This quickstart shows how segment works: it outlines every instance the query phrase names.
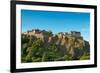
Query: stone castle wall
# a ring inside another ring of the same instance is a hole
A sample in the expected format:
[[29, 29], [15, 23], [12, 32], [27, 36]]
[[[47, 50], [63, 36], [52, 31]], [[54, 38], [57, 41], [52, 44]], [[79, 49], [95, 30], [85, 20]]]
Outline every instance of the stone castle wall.
[[22, 34], [30, 36], [35, 36], [36, 38], [40, 38], [40, 39], [47, 44], [45, 46], [49, 45], [49, 43], [55, 43], [56, 45], [60, 45], [64, 47], [63, 49], [62, 48], [60, 48], [62, 52], [62, 50], [63, 50], [63, 53], [66, 53], [66, 51], [73, 55], [73, 56], [77, 56], [77, 55], [78, 54], [78, 56], [79, 56], [82, 55], [82, 51], [81, 51], [80, 55], [78, 53], [77, 53], [75, 52], [79, 51], [84, 49], [85, 45], [85, 43], [83, 37], [82, 37], [80, 32], [72, 31], [69, 33], [65, 32], [67, 33], [62, 33], [64, 32], [54, 35], [56, 36], [49, 36], [47, 33], [49, 32], [47, 31], [33, 30], [31, 31], [30, 31], [22, 33]]

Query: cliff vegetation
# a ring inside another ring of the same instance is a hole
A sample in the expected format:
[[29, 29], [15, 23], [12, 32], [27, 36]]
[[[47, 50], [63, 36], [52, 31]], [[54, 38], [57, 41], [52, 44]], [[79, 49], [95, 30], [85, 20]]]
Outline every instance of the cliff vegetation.
[[22, 63], [33, 62], [41, 62], [56, 61], [64, 61], [79, 60], [86, 60], [90, 59], [90, 46], [88, 41], [84, 40], [84, 39], [81, 35], [81, 33], [76, 31], [72, 31], [68, 33], [69, 32], [60, 32], [56, 34], [53, 34], [52, 31], [48, 31], [36, 29], [33, 29], [33, 30], [25, 32], [24, 31], [21, 35], [21, 61]]

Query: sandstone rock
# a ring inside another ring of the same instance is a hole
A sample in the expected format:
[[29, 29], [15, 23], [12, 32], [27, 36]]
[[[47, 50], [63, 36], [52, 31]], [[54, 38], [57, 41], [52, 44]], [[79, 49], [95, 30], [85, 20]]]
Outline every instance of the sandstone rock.
[[66, 33], [68, 32], [65, 33], [61, 32], [57, 34], [55, 35], [57, 36], [53, 36], [51, 31], [49, 35], [48, 33], [49, 32], [44, 30], [42, 31], [38, 30], [36, 31], [32, 30], [32, 31], [27, 32], [29, 33], [25, 32], [21, 34], [32, 36], [36, 36], [34, 37], [41, 39], [46, 45], [44, 46], [47, 46], [52, 43], [55, 43], [58, 47], [58, 49], [62, 52], [63, 56], [65, 54], [71, 54], [74, 59], [77, 59], [81, 57], [79, 56], [81, 56], [85, 53], [83, 52], [89, 53], [90, 51], [90, 47], [89, 42], [85, 41], [84, 41], [83, 37], [82, 37], [80, 32], [72, 31], [70, 32], [72, 33]]

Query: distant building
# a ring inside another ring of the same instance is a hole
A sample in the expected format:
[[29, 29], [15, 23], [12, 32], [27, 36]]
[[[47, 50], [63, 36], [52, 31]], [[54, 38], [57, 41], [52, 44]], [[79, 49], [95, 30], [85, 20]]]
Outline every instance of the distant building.
[[76, 31], [71, 31], [70, 33], [72, 36], [79, 37], [81, 36], [81, 33]]
[[[35, 37], [39, 38], [43, 40], [43, 38], [48, 39], [46, 38], [50, 37], [50, 33], [51, 34], [53, 38], [54, 36], [53, 35], [55, 34], [53, 34], [48, 31], [36, 29], [32, 29], [31, 32], [29, 29], [27, 32], [21, 33], [26, 35], [29, 36], [37, 36]], [[60, 32], [57, 34], [56, 35], [60, 40], [65, 38], [67, 38], [65, 37], [70, 38], [74, 37], [82, 39], [84, 38], [82, 37], [80, 32], [74, 31], [70, 31], [72, 32]]]

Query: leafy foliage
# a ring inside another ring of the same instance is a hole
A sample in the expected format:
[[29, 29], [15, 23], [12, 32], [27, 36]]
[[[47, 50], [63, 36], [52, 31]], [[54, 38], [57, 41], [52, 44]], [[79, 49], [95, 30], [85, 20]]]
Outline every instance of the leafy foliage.
[[86, 60], [90, 59], [90, 58], [89, 54], [84, 53], [80, 58], [80, 60]]
[[[21, 44], [22, 44], [21, 51], [21, 61], [22, 63], [33, 62], [39, 62], [54, 61], [63, 61], [68, 60], [66, 61], [70, 60], [74, 60], [74, 59], [71, 54], [70, 55], [67, 51], [66, 54], [63, 54], [63, 52], [61, 52], [60, 48], [59, 50], [59, 46], [54, 43], [50, 43], [48, 44], [44, 42], [40, 39], [35, 37], [36, 36], [31, 36], [23, 35], [22, 33]], [[89, 54], [83, 54], [85, 55], [81, 56], [79, 60], [89, 59]], [[52, 35], [52, 34], [51, 30], [48, 34]], [[61, 45], [60, 47], [63, 48]]]

